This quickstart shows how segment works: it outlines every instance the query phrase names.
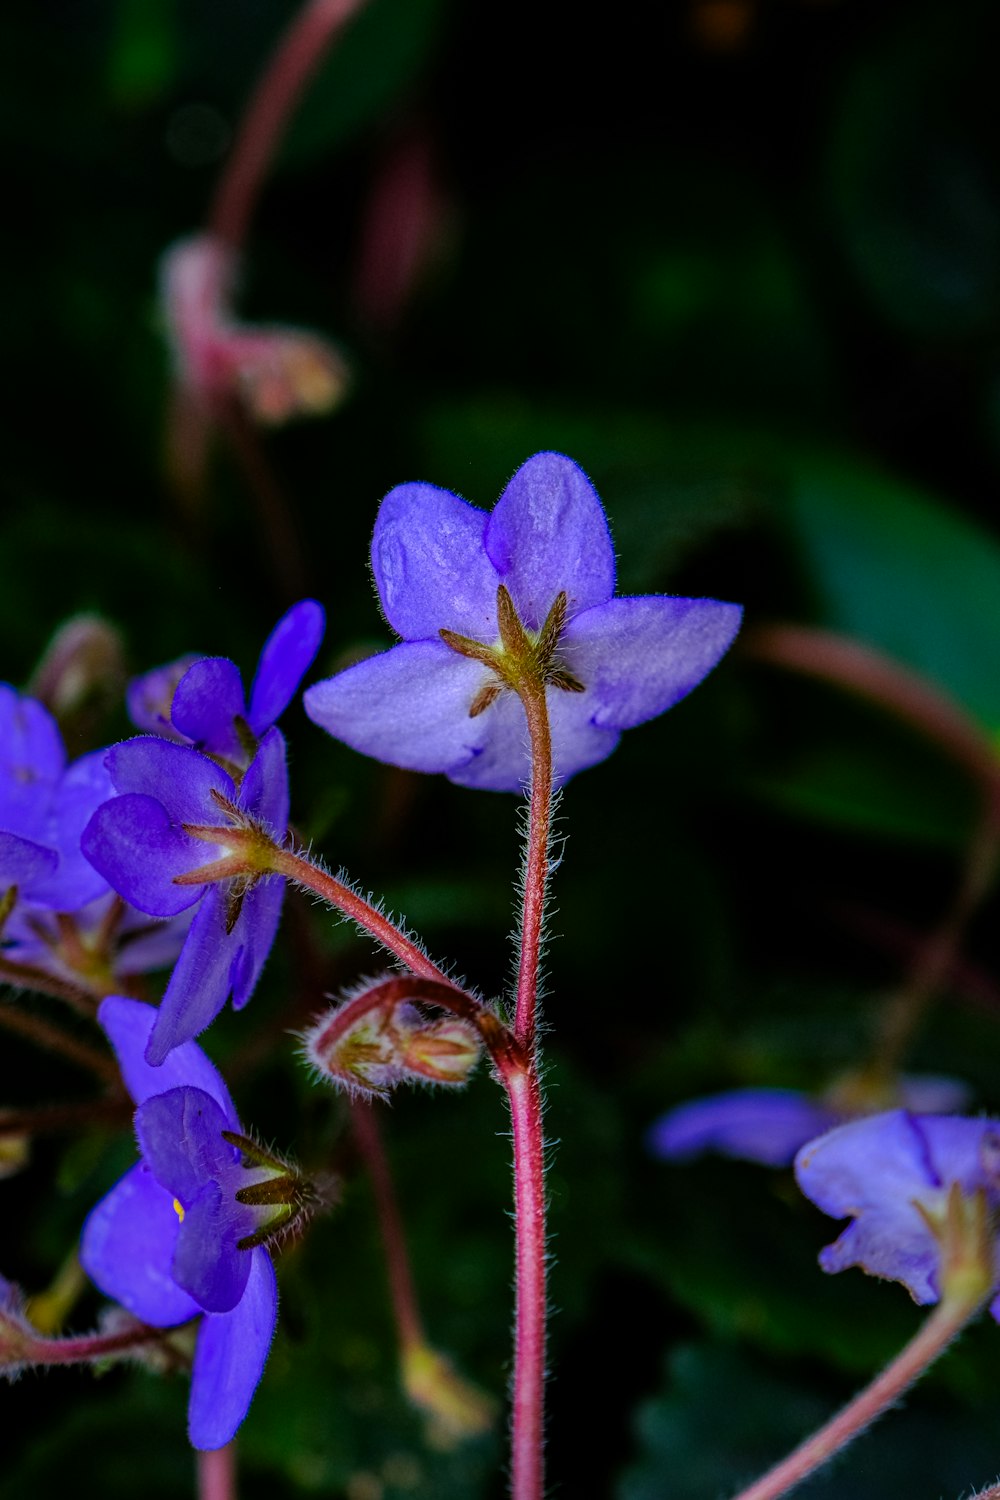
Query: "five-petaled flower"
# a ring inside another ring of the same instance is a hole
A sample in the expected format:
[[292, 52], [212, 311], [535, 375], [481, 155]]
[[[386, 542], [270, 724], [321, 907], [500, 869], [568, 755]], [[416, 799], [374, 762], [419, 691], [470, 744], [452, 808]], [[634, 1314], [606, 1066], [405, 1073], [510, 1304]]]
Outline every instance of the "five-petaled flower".
[[[842, 1125], [802, 1148], [794, 1165], [799, 1185], [806, 1196], [831, 1217], [853, 1219], [837, 1240], [820, 1253], [820, 1266], [830, 1274], [856, 1265], [876, 1277], [902, 1282], [918, 1304], [934, 1303], [944, 1294], [948, 1234], [958, 1209], [978, 1211], [995, 1286], [1000, 1279], [1000, 1261], [992, 1224], [1000, 1204], [1000, 1122], [984, 1118], [914, 1115], [901, 1109]], [[999, 1296], [991, 1304], [992, 1315], [1000, 1321]]]
[[556, 453], [539, 453], [519, 468], [490, 515], [451, 493], [421, 482], [401, 485], [388, 493], [378, 513], [372, 545], [372, 566], [384, 613], [402, 643], [306, 690], [305, 709], [321, 727], [359, 751], [411, 770], [444, 773], [457, 784], [515, 792], [530, 779], [526, 718], [517, 691], [520, 674], [530, 673], [545, 690], [557, 782], [601, 761], [613, 751], [622, 731], [658, 715], [681, 699], [715, 666], [734, 638], [742, 615], [738, 606], [713, 600], [665, 596], [615, 597], [615, 559], [607, 522], [596, 492], [576, 463]]
[[189, 1436], [196, 1449], [215, 1449], [228, 1442], [244, 1419], [266, 1361], [277, 1317], [277, 1286], [272, 1261], [263, 1241], [284, 1228], [308, 1200], [308, 1188], [286, 1167], [245, 1137], [224, 1080], [194, 1041], [178, 1046], [163, 1065], [153, 1070], [143, 1058], [157, 1012], [140, 1002], [112, 996], [100, 1007], [99, 1018], [117, 1053], [125, 1082], [136, 1104], [135, 1129], [142, 1157], [90, 1214], [82, 1235], [81, 1264], [98, 1287], [142, 1321], [159, 1328], [181, 1325], [203, 1314], [195, 1348], [189, 1409]]

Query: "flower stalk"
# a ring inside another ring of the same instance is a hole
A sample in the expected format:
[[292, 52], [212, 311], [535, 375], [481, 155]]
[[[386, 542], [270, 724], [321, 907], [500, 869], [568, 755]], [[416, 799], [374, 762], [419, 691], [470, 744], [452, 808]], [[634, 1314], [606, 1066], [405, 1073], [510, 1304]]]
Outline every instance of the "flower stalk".
[[197, 1486], [198, 1500], [236, 1500], [236, 1445], [234, 1440], [217, 1449], [197, 1452]]
[[340, 29], [362, 5], [365, 0], [310, 0], [295, 18], [260, 79], [245, 114], [227, 166], [219, 182], [209, 216], [209, 231], [235, 250], [242, 246], [265, 173], [295, 106], [324, 57], [325, 52]]
[[113, 1332], [54, 1338], [38, 1335], [24, 1319], [10, 1319], [0, 1311], [0, 1369], [8, 1373], [30, 1366], [98, 1364], [131, 1357], [148, 1346], [163, 1343], [170, 1333], [131, 1321], [128, 1326]]
[[524, 1059], [503, 1073], [512, 1119], [515, 1214], [515, 1362], [512, 1393], [511, 1493], [514, 1500], [540, 1500], [544, 1492], [544, 1420], [546, 1356], [546, 1203], [544, 1173], [543, 1105], [538, 1070], [537, 1025], [538, 988], [549, 871], [549, 845], [553, 783], [551, 738], [544, 681], [526, 674], [518, 690], [527, 718], [531, 751], [531, 778], [527, 845], [524, 858], [523, 905], [518, 964], [514, 1036]]
[[429, 958], [419, 945], [406, 936], [393, 922], [348, 886], [302, 856], [275, 846], [267, 853], [268, 869], [317, 896], [375, 939], [415, 975], [440, 984], [457, 993], [444, 971]]
[[777, 1500], [792, 1490], [849, 1444], [896, 1402], [941, 1355], [984, 1305], [989, 1292], [978, 1288], [976, 1295], [957, 1295], [940, 1303], [915, 1336], [877, 1378], [828, 1422], [770, 1471], [738, 1495], [734, 1500]]

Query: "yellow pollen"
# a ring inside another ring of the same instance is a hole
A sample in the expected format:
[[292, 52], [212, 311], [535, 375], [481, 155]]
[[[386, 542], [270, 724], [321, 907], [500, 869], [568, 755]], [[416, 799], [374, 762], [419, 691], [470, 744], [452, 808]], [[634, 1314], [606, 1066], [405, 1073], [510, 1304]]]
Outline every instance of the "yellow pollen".
[[183, 1223], [185, 1215], [185, 1210], [177, 1198], [174, 1198], [173, 1203], [174, 1210], [180, 1222]]

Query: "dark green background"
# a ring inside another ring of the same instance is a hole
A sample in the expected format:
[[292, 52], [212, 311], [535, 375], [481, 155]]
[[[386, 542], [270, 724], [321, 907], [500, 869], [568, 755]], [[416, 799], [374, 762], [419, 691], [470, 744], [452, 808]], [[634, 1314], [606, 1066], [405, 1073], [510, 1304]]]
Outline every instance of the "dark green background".
[[[249, 240], [240, 308], [250, 317], [314, 326], [342, 344], [353, 370], [352, 395], [334, 416], [263, 437], [302, 546], [301, 584], [328, 606], [327, 673], [348, 649], [388, 641], [371, 595], [365, 553], [379, 498], [397, 481], [427, 478], [489, 508], [516, 466], [539, 447], [569, 452], [594, 478], [613, 522], [622, 587], [742, 600], [750, 624], [786, 618], [845, 630], [933, 678], [993, 735], [1000, 731], [1000, 555], [994, 524], [1000, 449], [1000, 158], [994, 82], [1000, 23], [993, 5], [770, 0], [746, 6], [732, 46], [711, 44], [705, 5], [620, 5], [591, 20], [573, 3], [488, 8], [455, 0], [373, 0], [304, 103], [260, 202]], [[679, 1169], [649, 1160], [643, 1132], [666, 1106], [702, 1091], [758, 1083], [818, 1088], [861, 1053], [877, 997], [900, 977], [899, 956], [871, 934], [887, 922], [919, 934], [947, 906], [976, 809], [973, 790], [943, 756], [870, 706], [753, 664], [736, 651], [696, 695], [567, 788], [546, 1005], [553, 1214], [551, 1473], [561, 1495], [715, 1500], [774, 1458], [863, 1382], [917, 1324], [902, 1289], [818, 1273], [815, 1252], [834, 1233], [783, 1174], [718, 1161]], [[219, 164], [184, 165], [173, 146], [179, 110], [197, 103], [229, 127], [293, 6], [280, 0], [42, 0], [4, 14], [0, 69], [6, 234], [0, 248], [5, 358], [0, 574], [1, 675], [22, 683], [61, 618], [96, 609], [119, 626], [135, 670], [192, 649], [234, 655], [246, 672], [287, 598], [244, 476], [221, 445], [196, 515], [168, 491], [161, 462], [167, 368], [154, 292], [163, 247], [201, 224]], [[283, 1264], [280, 1340], [241, 1439], [242, 1495], [368, 1498], [356, 1476], [380, 1476], [385, 1500], [500, 1496], [504, 1461], [500, 1435], [449, 1456], [430, 1452], [396, 1388], [392, 1334], [368, 1190], [351, 1164], [341, 1104], [309, 1085], [286, 1032], [320, 1002], [302, 981], [302, 923], [314, 929], [326, 989], [374, 970], [370, 949], [302, 904], [249, 1012], [213, 1028], [208, 1047], [224, 1065], [265, 1039], [232, 1082], [245, 1120], [311, 1165], [337, 1160], [348, 1174], [341, 1205]], [[491, 995], [506, 982], [516, 802], [386, 771], [328, 740], [291, 710], [295, 822]], [[464, 1097], [403, 1096], [385, 1119], [431, 1338], [498, 1396], [507, 1380], [511, 1315], [506, 1126], [500, 1094], [483, 1074]], [[25, 1380], [0, 1394], [0, 1500], [59, 1493], [189, 1495], [183, 1382], [70, 1372]], [[804, 1494], [954, 1500], [1000, 1470], [995, 1388], [1000, 1332], [989, 1322], [835, 1471]], [[30, 1170], [1, 1184], [0, 1270], [34, 1292], [52, 1279], [91, 1205], [129, 1161], [129, 1140], [107, 1134], [39, 1143]], [[399, 322], [377, 329], [358, 304], [358, 266], [365, 207], [395, 145], [415, 132], [430, 145], [441, 192], [430, 263]], [[996, 1003], [943, 995], [911, 1061], [969, 1078], [981, 1107], [1000, 1109]], [[2, 1104], [84, 1096], [76, 1074], [5, 1037]], [[986, 905], [968, 949], [986, 976], [996, 967], [995, 906]], [[96, 1316], [96, 1296], [73, 1315], [79, 1329]], [[102, 737], [128, 732], [120, 712]]]

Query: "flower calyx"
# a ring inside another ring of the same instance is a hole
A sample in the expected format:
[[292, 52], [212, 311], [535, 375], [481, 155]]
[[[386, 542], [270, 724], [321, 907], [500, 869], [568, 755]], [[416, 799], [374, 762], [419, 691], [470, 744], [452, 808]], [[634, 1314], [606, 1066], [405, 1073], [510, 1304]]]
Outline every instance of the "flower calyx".
[[227, 912], [227, 933], [232, 931], [238, 918], [245, 895], [261, 877], [273, 872], [274, 838], [261, 821], [240, 807], [216, 788], [209, 788], [212, 799], [226, 820], [225, 825], [182, 824], [183, 830], [188, 836], [215, 846], [220, 852], [219, 858], [173, 877], [174, 883], [180, 885], [201, 885], [227, 879], [232, 880]]
[[915, 1199], [914, 1206], [940, 1247], [939, 1281], [942, 1297], [951, 1302], [977, 1304], [989, 1295], [997, 1281], [996, 1225], [987, 1193], [982, 1187], [968, 1194], [957, 1182], [952, 1182], [942, 1206], [931, 1208]]
[[443, 628], [438, 632], [444, 643], [457, 653], [488, 666], [495, 675], [495, 680], [488, 680], [476, 695], [469, 710], [469, 717], [477, 717], [491, 705], [506, 687], [523, 697], [526, 692], [543, 690], [550, 685], [574, 693], [584, 692], [586, 687], [565, 668], [558, 655], [558, 647], [566, 621], [568, 598], [565, 589], [557, 595], [540, 630], [536, 633], [527, 629], [519, 617], [509, 590], [502, 582], [497, 589], [497, 607], [499, 642], [491, 646]]
[[242, 1169], [248, 1174], [246, 1184], [235, 1191], [236, 1202], [259, 1211], [259, 1224], [254, 1230], [237, 1241], [237, 1250], [249, 1250], [284, 1237], [292, 1230], [296, 1223], [315, 1209], [321, 1198], [315, 1184], [289, 1163], [266, 1149], [250, 1137], [231, 1130], [222, 1130], [223, 1139], [242, 1153]]
[[[303, 1038], [306, 1058], [322, 1078], [359, 1095], [386, 1098], [400, 1083], [425, 1083], [461, 1086], [468, 1082], [482, 1055], [487, 1031], [478, 1024], [480, 1017], [499, 1021], [463, 992], [446, 985], [408, 976], [375, 981], [318, 1019]], [[431, 1003], [452, 1013], [429, 1018], [423, 1007]]]

